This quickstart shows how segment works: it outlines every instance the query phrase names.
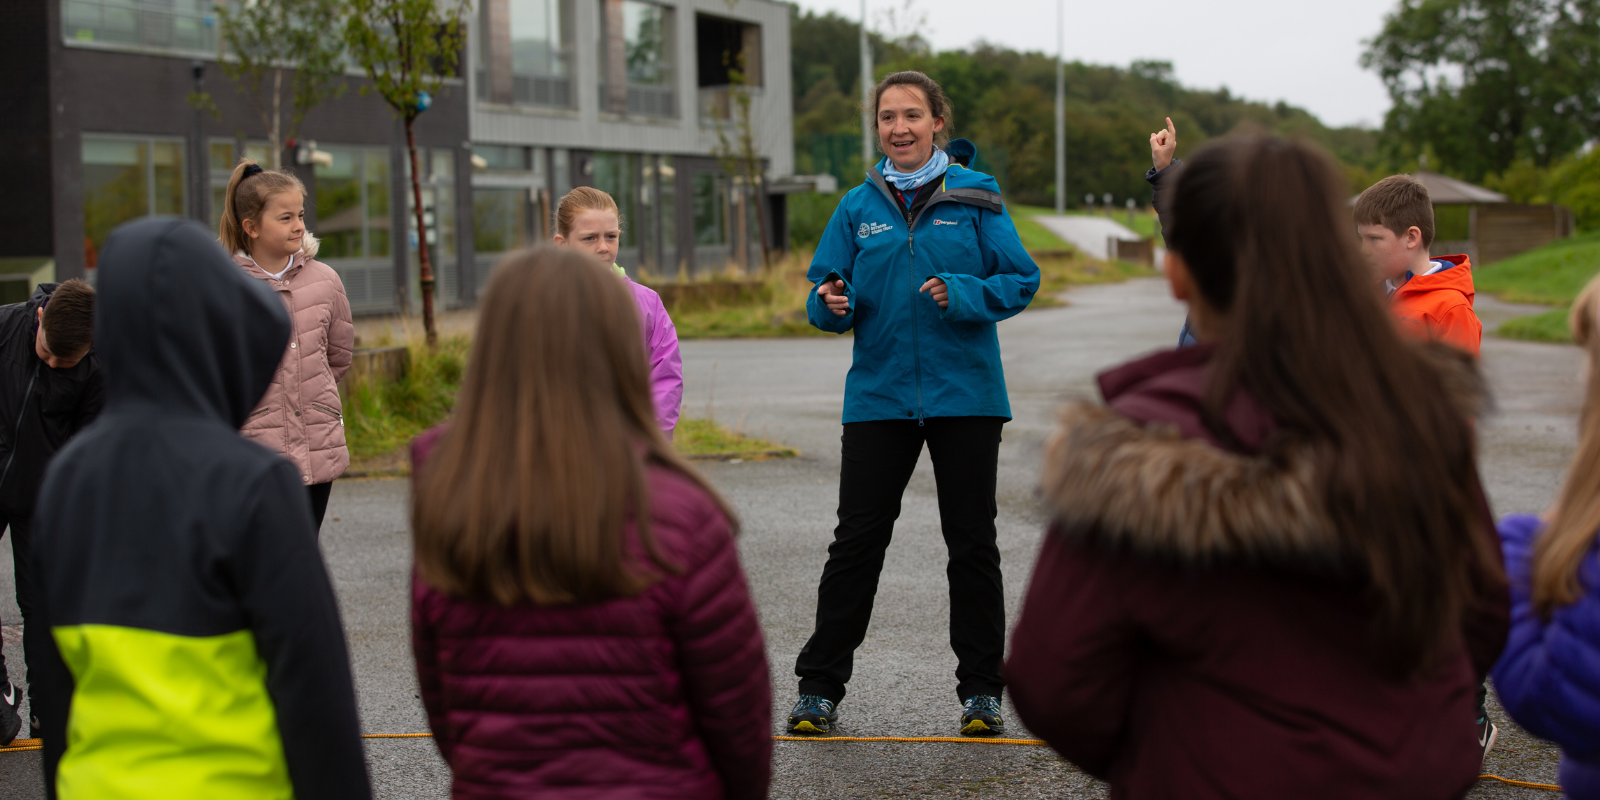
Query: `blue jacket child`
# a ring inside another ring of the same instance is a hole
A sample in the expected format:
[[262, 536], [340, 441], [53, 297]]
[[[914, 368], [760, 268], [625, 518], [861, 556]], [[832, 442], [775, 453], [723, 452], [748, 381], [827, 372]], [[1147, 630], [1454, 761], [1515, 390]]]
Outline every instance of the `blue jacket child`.
[[[882, 174], [882, 162], [868, 171], [868, 179], [845, 195], [824, 231], [807, 275], [814, 286], [806, 304], [811, 325], [836, 334], [855, 330], [854, 359], [846, 381], [843, 422], [935, 417], [980, 416], [1011, 418], [995, 324], [1025, 309], [1040, 284], [1039, 269], [1022, 246], [993, 177], [968, 168], [977, 150], [968, 140], [956, 139], [945, 146], [952, 163], [927, 201], [908, 221]], [[816, 284], [842, 279], [850, 313], [838, 317], [817, 297]], [[919, 287], [935, 276], [948, 287], [948, 305], [943, 309]]]
[[1547, 623], [1533, 609], [1530, 593], [1530, 579], [1534, 544], [1544, 527], [1535, 516], [1517, 515], [1506, 517], [1499, 526], [1511, 594], [1511, 628], [1505, 648], [1491, 674], [1502, 705], [1514, 720], [1534, 735], [1557, 742], [1564, 751], [1559, 776], [1567, 797], [1576, 800], [1600, 800], [1600, 548], [1591, 547], [1577, 574], [1584, 595], [1575, 603], [1554, 609]]

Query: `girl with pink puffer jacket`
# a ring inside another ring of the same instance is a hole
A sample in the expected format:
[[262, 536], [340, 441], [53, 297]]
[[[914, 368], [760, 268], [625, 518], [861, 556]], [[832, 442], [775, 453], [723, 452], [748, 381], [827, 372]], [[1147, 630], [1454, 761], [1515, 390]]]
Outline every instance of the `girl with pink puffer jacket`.
[[315, 524], [320, 531], [333, 483], [349, 466], [338, 384], [351, 365], [354, 345], [353, 317], [341, 279], [333, 269], [314, 259], [319, 244], [304, 224], [305, 186], [294, 175], [266, 169], [243, 159], [233, 172], [225, 194], [218, 238], [248, 276], [264, 281], [284, 301], [293, 322], [293, 336], [268, 391], [241, 429], [244, 436], [279, 453], [296, 466], [309, 493]]

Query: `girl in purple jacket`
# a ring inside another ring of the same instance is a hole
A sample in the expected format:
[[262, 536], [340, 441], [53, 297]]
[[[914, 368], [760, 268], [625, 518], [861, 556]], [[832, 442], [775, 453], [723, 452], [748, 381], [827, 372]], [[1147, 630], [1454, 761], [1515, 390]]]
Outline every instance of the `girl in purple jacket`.
[[1511, 628], [1506, 647], [1491, 676], [1503, 705], [1516, 722], [1535, 735], [1555, 741], [1564, 750], [1559, 776], [1567, 797], [1577, 800], [1600, 799], [1600, 551], [1600, 392], [1600, 278], [1585, 287], [1570, 312], [1570, 330], [1588, 355], [1587, 396], [1580, 420], [1580, 442], [1555, 509], [1544, 520], [1528, 515], [1510, 515], [1499, 524], [1512, 598]]
[[412, 605], [413, 643], [422, 698], [439, 751], [452, 770], [454, 798], [616, 798], [704, 800], [766, 797], [770, 776], [771, 688], [762, 638], [734, 541], [736, 522], [726, 502], [675, 452], [656, 424], [631, 294], [606, 266], [574, 250], [548, 246], [511, 255], [496, 268], [485, 293], [471, 357], [451, 424], [421, 436], [413, 446], [415, 572]]
[[623, 269], [614, 263], [622, 232], [619, 208], [609, 193], [591, 187], [578, 187], [561, 198], [557, 210], [555, 244], [575, 247], [591, 253], [613, 268], [628, 284], [639, 313], [649, 367], [651, 391], [659, 425], [670, 441], [679, 417], [683, 393], [682, 365], [675, 327], [658, 294], [652, 290], [629, 279]]

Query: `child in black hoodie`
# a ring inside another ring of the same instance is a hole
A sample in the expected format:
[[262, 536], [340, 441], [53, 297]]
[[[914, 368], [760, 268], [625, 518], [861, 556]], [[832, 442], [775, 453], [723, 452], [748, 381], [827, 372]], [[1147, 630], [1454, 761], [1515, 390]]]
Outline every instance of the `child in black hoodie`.
[[370, 798], [349, 662], [333, 590], [318, 549], [306, 492], [294, 467], [273, 453], [238, 436], [237, 429], [268, 387], [291, 335], [287, 311], [269, 289], [243, 275], [204, 229], [192, 221], [157, 219], [130, 223], [113, 232], [102, 251], [95, 336], [106, 375], [104, 412], [52, 462], [40, 493], [34, 566], [41, 594], [38, 615], [51, 633], [36, 692], [44, 722], [44, 777], [48, 794], [63, 798]]

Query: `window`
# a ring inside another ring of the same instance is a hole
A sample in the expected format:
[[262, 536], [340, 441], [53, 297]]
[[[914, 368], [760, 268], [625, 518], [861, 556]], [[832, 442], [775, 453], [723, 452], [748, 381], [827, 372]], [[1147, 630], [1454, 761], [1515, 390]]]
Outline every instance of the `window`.
[[478, 44], [478, 98], [494, 102], [565, 107], [572, 106], [571, 77], [571, 22], [570, 0], [487, 0], [481, 4], [482, 35]]
[[394, 286], [394, 266], [391, 260], [390, 154], [386, 148], [345, 147], [321, 145], [318, 149], [332, 156], [332, 165], [315, 167], [315, 234], [323, 241], [317, 258], [326, 262], [340, 274], [353, 310], [360, 311], [392, 310], [396, 301]]
[[[461, 298], [456, 231], [454, 150], [445, 148], [418, 148], [418, 163], [422, 171], [420, 185], [424, 220], [426, 225], [431, 269], [435, 280], [435, 296], [452, 305]], [[413, 291], [411, 296], [420, 298], [420, 264], [416, 209], [409, 182], [409, 158], [402, 179], [406, 189], [406, 215], [409, 273], [412, 277]]]
[[86, 268], [94, 269], [99, 252], [111, 230], [122, 223], [145, 216], [185, 214], [184, 144], [182, 140], [85, 135], [82, 140]]
[[673, 90], [673, 10], [662, 6], [637, 0], [604, 0], [602, 7], [602, 52], [604, 81], [601, 85], [602, 108], [613, 113], [660, 117], [676, 117], [675, 94]]
[[698, 98], [702, 124], [729, 120], [732, 107], [731, 91], [734, 85], [734, 70], [740, 71], [745, 88], [757, 88], [763, 86], [761, 27], [757, 25], [701, 14], [696, 14], [696, 54]]
[[218, 45], [217, 20], [212, 0], [64, 0], [62, 4], [62, 36], [67, 43], [105, 44], [157, 49], [207, 55], [215, 54]]

